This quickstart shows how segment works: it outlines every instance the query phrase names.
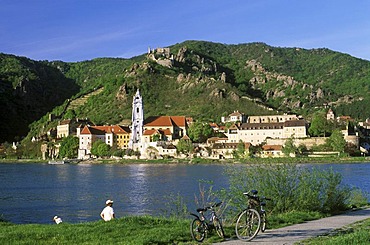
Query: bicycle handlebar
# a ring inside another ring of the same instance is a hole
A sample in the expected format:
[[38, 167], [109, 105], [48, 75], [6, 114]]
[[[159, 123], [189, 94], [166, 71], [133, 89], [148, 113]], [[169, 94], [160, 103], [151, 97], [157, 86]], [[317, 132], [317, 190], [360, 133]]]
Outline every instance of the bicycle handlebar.
[[223, 203], [221, 202], [217, 202], [219, 203], [216, 203], [210, 206], [202, 208], [198, 208], [197, 211], [198, 212], [204, 212], [208, 210], [214, 209], [214, 208], [219, 206]]
[[216, 203], [211, 206], [209, 206], [203, 209], [206, 209], [204, 210], [212, 209], [221, 205], [223, 203], [221, 202], [217, 203]]
[[254, 198], [255, 199], [257, 198], [267, 200], [272, 201], [272, 198], [264, 197], [265, 196], [260, 196], [260, 197], [255, 194], [253, 195], [250, 194], [250, 191], [246, 192], [244, 192], [242, 193], [250, 198]]

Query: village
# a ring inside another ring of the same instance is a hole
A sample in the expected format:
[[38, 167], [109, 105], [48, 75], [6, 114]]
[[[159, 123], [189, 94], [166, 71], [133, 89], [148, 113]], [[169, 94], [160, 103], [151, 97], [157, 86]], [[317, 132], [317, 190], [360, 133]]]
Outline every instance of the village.
[[[129, 153], [117, 158], [142, 159], [187, 158], [198, 157], [208, 159], [229, 159], [237, 157], [236, 151], [242, 151], [242, 156], [252, 156], [251, 148], [260, 147], [260, 151], [254, 152], [253, 157], [283, 157], [287, 155], [283, 150], [288, 139], [297, 147], [302, 145], [310, 157], [316, 157], [339, 154], [339, 152], [315, 152], [309, 151], [315, 146], [325, 144], [327, 137], [310, 137], [308, 132], [309, 124], [303, 117], [292, 114], [248, 116], [236, 110], [231, 113], [226, 117], [221, 117], [221, 123], [208, 122], [209, 126], [213, 131], [212, 137], [207, 138], [205, 142], [192, 142], [189, 136], [189, 128], [194, 122], [194, 118], [183, 116], [152, 116], [144, 119], [144, 112], [143, 99], [138, 89], [133, 99], [131, 125], [95, 125], [88, 120], [70, 119], [60, 121], [56, 129], [56, 138], [60, 139], [72, 135], [78, 138], [79, 145], [77, 158], [81, 160], [97, 158], [91, 151], [94, 142], [100, 141], [111, 147], [122, 150]], [[359, 150], [362, 155], [368, 155], [370, 144], [362, 143], [360, 135], [368, 134], [370, 130], [370, 119], [359, 123], [361, 131], [352, 130], [347, 126], [341, 131], [346, 142]], [[44, 143], [41, 148], [43, 160], [59, 158], [59, 147], [55, 147], [51, 150]], [[331, 109], [327, 109], [326, 120], [341, 120], [345, 122], [352, 119], [348, 117], [336, 117]], [[185, 144], [192, 146], [188, 151], [181, 150], [179, 144]], [[290, 152], [288, 156], [295, 157], [294, 152]]]

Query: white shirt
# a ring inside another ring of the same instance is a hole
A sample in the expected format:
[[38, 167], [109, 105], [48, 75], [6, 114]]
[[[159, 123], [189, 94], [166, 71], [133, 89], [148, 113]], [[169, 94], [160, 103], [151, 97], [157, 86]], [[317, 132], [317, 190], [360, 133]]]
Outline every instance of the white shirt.
[[102, 210], [101, 215], [105, 221], [109, 221], [113, 218], [114, 212], [113, 208], [109, 206], [107, 206]]
[[56, 224], [58, 224], [62, 223], [62, 219], [59, 217], [54, 220]]

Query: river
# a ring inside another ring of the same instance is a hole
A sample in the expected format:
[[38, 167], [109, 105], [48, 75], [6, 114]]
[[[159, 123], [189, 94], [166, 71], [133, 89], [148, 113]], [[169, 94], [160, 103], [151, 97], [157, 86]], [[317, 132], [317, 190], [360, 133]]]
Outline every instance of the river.
[[[103, 164], [99, 165], [83, 164], [74, 165], [22, 164], [0, 164], [0, 218], [19, 224], [34, 223], [41, 223], [45, 224], [52, 223], [52, 218], [56, 215], [60, 215], [64, 222], [75, 223], [100, 220], [99, 214], [105, 205], [105, 200], [110, 199], [114, 200], [114, 208], [117, 217], [132, 215], [141, 215], [145, 214], [154, 215], [164, 214], [169, 204], [173, 203], [172, 199], [180, 196], [191, 210], [195, 208], [195, 196], [199, 196], [200, 188], [200, 183], [213, 181], [213, 189], [217, 190], [228, 186], [228, 180], [224, 173], [226, 164], [198, 165], [139, 164]], [[332, 168], [343, 175], [343, 184], [359, 188], [370, 193], [370, 163], [332, 164], [314, 165], [320, 168]], [[210, 185], [205, 184], [206, 188]]]

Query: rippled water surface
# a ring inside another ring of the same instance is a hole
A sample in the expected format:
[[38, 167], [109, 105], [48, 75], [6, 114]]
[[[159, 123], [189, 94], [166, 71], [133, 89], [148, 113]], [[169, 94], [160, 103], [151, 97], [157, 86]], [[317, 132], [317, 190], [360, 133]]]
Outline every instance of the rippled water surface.
[[151, 214], [155, 215], [163, 213], [170, 196], [181, 195], [188, 204], [194, 203], [194, 195], [199, 193], [199, 180], [215, 180], [214, 186], [219, 188], [227, 186], [227, 180], [223, 175], [223, 167], [216, 165], [212, 166], [200, 165], [189, 166], [185, 165], [140, 164], [126, 165], [86, 165], [82, 164], [76, 165], [18, 164], [0, 164], [0, 178], [1, 182], [0, 193], [0, 213], [5, 219], [15, 223], [51, 223], [53, 215], [60, 215], [64, 221], [73, 223], [97, 220], [102, 209], [105, 205], [105, 200], [110, 199], [114, 200], [114, 207], [117, 217], [125, 215]]
[[[186, 202], [189, 208], [194, 208], [194, 196], [199, 194], [199, 180], [213, 181], [215, 190], [228, 186], [228, 180], [224, 173], [226, 165], [176, 165], [154, 164], [110, 165], [87, 165], [82, 164], [76, 165], [18, 164], [0, 164], [0, 217], [15, 223], [52, 223], [52, 216], [59, 215], [67, 222], [73, 223], [98, 220], [100, 212], [105, 205], [105, 199], [114, 199], [114, 208], [117, 216], [147, 214], [155, 215], [163, 214], [169, 200], [170, 195], [175, 196], [180, 195]], [[331, 167], [342, 174], [344, 183], [352, 186], [356, 186], [370, 193], [370, 163], [365, 164], [327, 164], [317, 166], [324, 169]]]

